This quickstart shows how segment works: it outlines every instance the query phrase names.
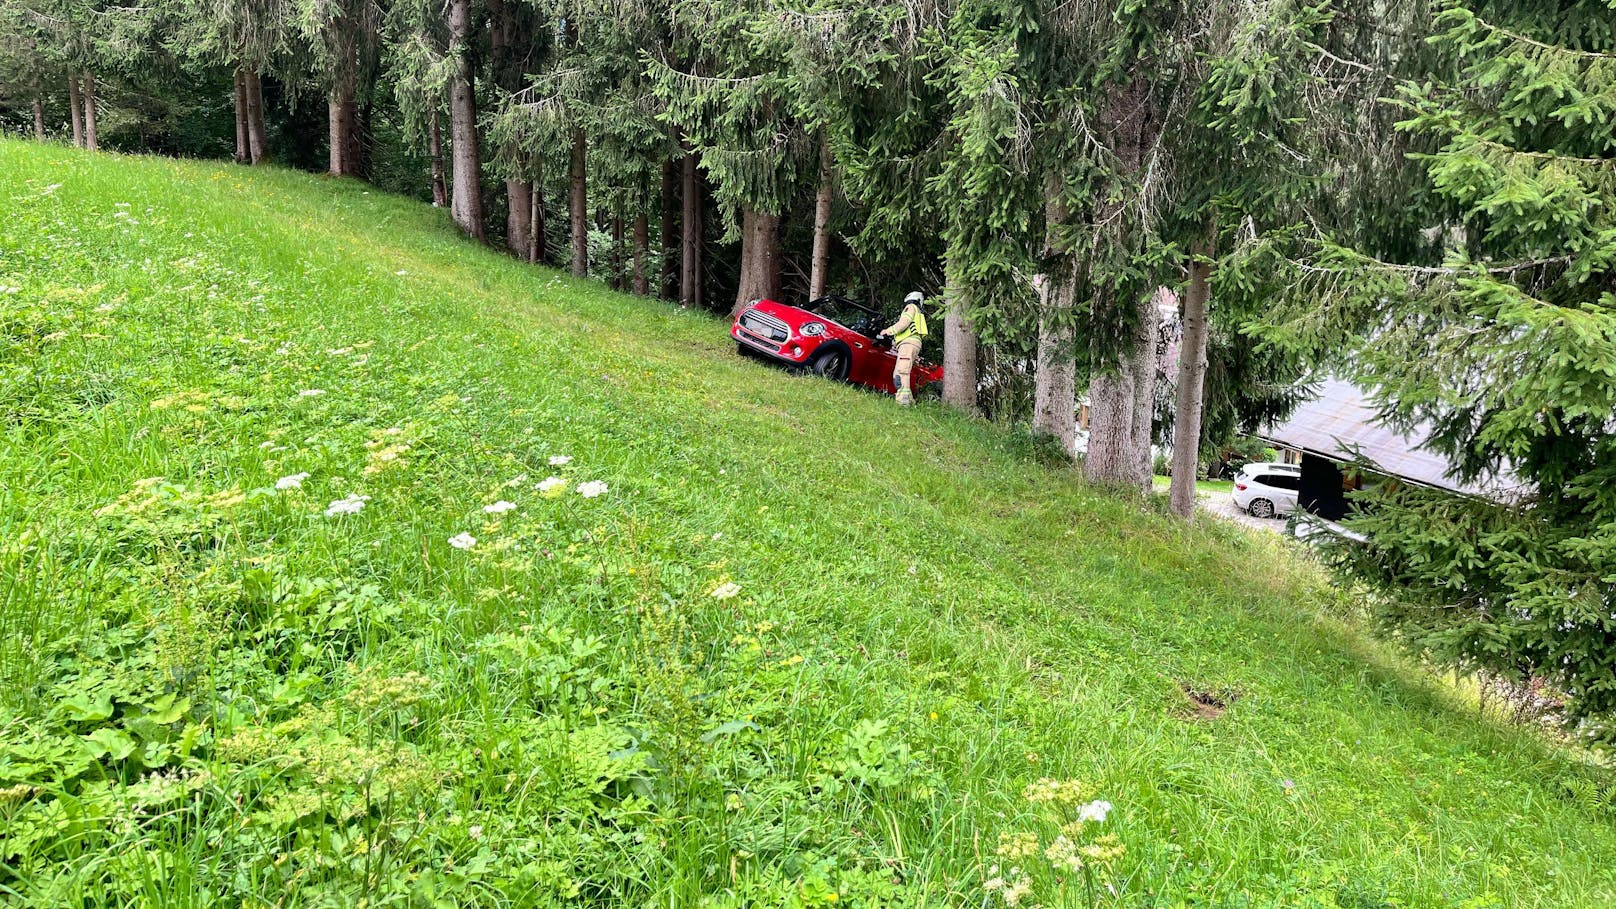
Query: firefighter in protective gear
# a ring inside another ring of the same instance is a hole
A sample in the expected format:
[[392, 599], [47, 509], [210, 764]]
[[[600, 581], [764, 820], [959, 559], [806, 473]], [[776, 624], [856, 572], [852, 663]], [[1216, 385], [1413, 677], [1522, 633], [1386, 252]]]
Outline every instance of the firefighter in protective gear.
[[913, 394], [911, 386], [911, 374], [913, 366], [920, 354], [923, 339], [928, 335], [927, 321], [921, 309], [925, 298], [919, 291], [910, 293], [905, 299], [903, 309], [898, 321], [884, 330], [879, 337], [890, 340], [897, 358], [893, 378], [898, 405], [907, 406], [913, 403]]

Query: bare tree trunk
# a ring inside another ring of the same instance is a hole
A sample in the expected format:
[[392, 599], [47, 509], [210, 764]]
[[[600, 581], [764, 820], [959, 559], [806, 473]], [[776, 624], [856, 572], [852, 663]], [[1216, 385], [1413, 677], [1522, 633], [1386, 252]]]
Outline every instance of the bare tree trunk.
[[758, 299], [778, 299], [780, 291], [779, 216], [743, 206], [742, 244], [739, 286], [732, 314], [737, 313], [748, 304]]
[[83, 75], [84, 82], [83, 95], [84, 117], [85, 122], [84, 131], [85, 147], [89, 150], [94, 151], [98, 150], [98, 139], [96, 105], [96, 85], [95, 78], [92, 72], [86, 70]]
[[944, 320], [943, 388], [942, 396], [945, 403], [972, 414], [979, 412], [977, 398], [979, 381], [977, 339], [973, 324], [965, 312], [965, 303], [951, 287], [947, 292], [947, 308]]
[[452, 181], [451, 211], [454, 219], [464, 233], [479, 240], [484, 238], [482, 199], [480, 195], [480, 154], [473, 72], [466, 48], [470, 41], [471, 23], [471, 0], [449, 0], [448, 17], [452, 51], [457, 58], [450, 81], [450, 98]]
[[1160, 314], [1156, 304], [1156, 293], [1144, 298], [1134, 338], [1134, 352], [1129, 368], [1134, 377], [1134, 408], [1127, 465], [1127, 481], [1142, 494], [1150, 494], [1152, 486], [1152, 437], [1155, 394], [1158, 372], [1157, 340], [1159, 335]]
[[36, 140], [41, 142], [45, 141], [46, 137], [44, 114], [44, 107], [42, 98], [36, 96], [33, 101], [34, 129]]
[[1075, 354], [1073, 347], [1073, 331], [1069, 324], [1071, 304], [1071, 288], [1055, 286], [1056, 282], [1045, 276], [1044, 286], [1040, 290], [1044, 312], [1040, 318], [1034, 392], [1033, 431], [1056, 437], [1065, 452], [1075, 456], [1076, 442]]
[[586, 277], [588, 272], [587, 165], [587, 139], [582, 128], [574, 128], [570, 164], [570, 221], [572, 248], [571, 272], [575, 277]]
[[[1147, 492], [1150, 484], [1150, 444], [1153, 400], [1156, 372], [1156, 312], [1153, 296], [1126, 285], [1107, 285], [1096, 288], [1095, 310], [1103, 316], [1123, 317], [1122, 308], [1131, 305], [1133, 330], [1124, 349], [1116, 351], [1094, 347], [1089, 351], [1091, 375], [1090, 400], [1091, 425], [1085, 476], [1093, 482], [1126, 485]], [[1112, 181], [1126, 187], [1142, 171], [1147, 154], [1160, 135], [1160, 123], [1143, 76], [1109, 87], [1101, 121], [1105, 125], [1106, 139], [1116, 159]], [[1113, 230], [1130, 230], [1131, 217], [1118, 217], [1118, 204], [1107, 202], [1096, 213], [1098, 222], [1114, 222]]]
[[[536, 174], [531, 187], [530, 245], [528, 255], [528, 261], [536, 264], [548, 261], [544, 211], [542, 198], [543, 188], [542, 172]], [[542, 167], [541, 163], [535, 167]]]
[[507, 246], [511, 253], [520, 258], [527, 259], [531, 256], [532, 234], [533, 184], [524, 180], [509, 179], [505, 180], [507, 195]]
[[1130, 473], [1130, 454], [1133, 436], [1134, 400], [1133, 373], [1125, 367], [1097, 373], [1091, 379], [1089, 394], [1089, 439], [1084, 464], [1086, 477], [1092, 482], [1110, 484], [1122, 483]]
[[1034, 393], [1033, 432], [1054, 436], [1068, 455], [1076, 455], [1075, 353], [1072, 320], [1075, 274], [1070, 252], [1058, 235], [1067, 218], [1067, 209], [1061, 198], [1062, 187], [1058, 173], [1051, 172], [1045, 179], [1046, 238], [1044, 246], [1045, 272], [1039, 279], [1040, 310]]
[[438, 111], [434, 107], [429, 118], [428, 133], [429, 153], [431, 164], [431, 179], [434, 206], [441, 208], [448, 204], [448, 193], [445, 177], [445, 171], [441, 140], [441, 134]]
[[333, 72], [333, 84], [328, 100], [329, 163], [328, 171], [331, 176], [355, 176], [359, 173], [357, 149], [357, 117], [358, 48], [349, 35], [345, 36]]
[[816, 197], [811, 258], [811, 265], [808, 298], [812, 300], [825, 296], [827, 283], [830, 245], [829, 224], [833, 195], [831, 153], [827, 137], [822, 134], [820, 145], [820, 161], [819, 186]]
[[1193, 518], [1202, 418], [1204, 383], [1207, 367], [1209, 282], [1212, 270], [1210, 244], [1199, 244], [1192, 250], [1189, 285], [1183, 298], [1182, 337], [1180, 343], [1174, 414], [1170, 498], [1172, 511], [1187, 519]]
[[612, 239], [610, 260], [611, 264], [611, 286], [616, 290], [621, 291], [625, 289], [625, 285], [623, 269], [623, 254], [624, 226], [622, 217], [620, 213], [614, 213], [611, 220], [611, 235]]
[[81, 87], [78, 75], [69, 75], [68, 80], [68, 87], [70, 114], [74, 146], [82, 148], [84, 144]]
[[676, 240], [679, 173], [679, 163], [671, 158], [663, 161], [661, 178], [660, 271], [660, 292], [662, 297], [669, 299], [677, 298], [679, 287], [679, 256]]
[[236, 146], [234, 159], [237, 164], [249, 163], [251, 159], [248, 143], [247, 110], [245, 78], [242, 68], [238, 67], [234, 73], [234, 108], [236, 135]]
[[249, 69], [244, 72], [244, 84], [246, 104], [249, 154], [250, 163], [255, 165], [265, 162], [268, 156], [267, 141], [267, 132], [262, 94], [262, 84], [260, 75], [255, 71]]
[[682, 186], [683, 208], [682, 212], [681, 269], [679, 299], [682, 306], [700, 306], [704, 304], [702, 255], [703, 249], [703, 237], [701, 183], [696, 155], [687, 149], [683, 162]]
[[632, 292], [643, 297], [650, 293], [647, 269], [648, 261], [649, 233], [648, 214], [646, 210], [646, 200], [642, 199], [638, 207], [632, 230], [633, 255], [632, 270]]

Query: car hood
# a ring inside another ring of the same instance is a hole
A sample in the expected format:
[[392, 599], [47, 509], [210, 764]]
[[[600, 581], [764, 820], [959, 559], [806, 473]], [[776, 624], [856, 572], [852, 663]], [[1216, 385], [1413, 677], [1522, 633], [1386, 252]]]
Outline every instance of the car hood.
[[757, 302], [748, 307], [782, 320], [794, 329], [808, 322], [822, 322], [832, 324], [850, 332], [854, 330], [840, 322], [823, 315], [798, 307], [766, 299]]

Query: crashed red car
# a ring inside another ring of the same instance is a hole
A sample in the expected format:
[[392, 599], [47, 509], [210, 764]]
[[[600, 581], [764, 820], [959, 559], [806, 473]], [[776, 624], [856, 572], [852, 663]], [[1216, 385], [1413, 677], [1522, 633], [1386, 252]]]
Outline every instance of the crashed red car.
[[[848, 298], [834, 295], [817, 299], [799, 308], [768, 299], [754, 301], [737, 314], [731, 332], [740, 354], [760, 354], [838, 381], [847, 381], [887, 393], [894, 391], [892, 378], [896, 357], [889, 344], [877, 345], [874, 338], [886, 325], [875, 310]], [[912, 389], [918, 393], [924, 386], [942, 380], [943, 368], [923, 361], [916, 362], [911, 374]]]

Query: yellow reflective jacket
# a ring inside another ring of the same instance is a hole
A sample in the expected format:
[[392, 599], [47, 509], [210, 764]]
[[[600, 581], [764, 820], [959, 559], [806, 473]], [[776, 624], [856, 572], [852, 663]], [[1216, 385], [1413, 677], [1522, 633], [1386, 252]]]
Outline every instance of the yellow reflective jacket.
[[929, 334], [926, 320], [918, 305], [912, 303], [905, 306], [898, 322], [885, 331], [892, 337], [894, 346], [901, 344], [910, 339], [923, 339]]

